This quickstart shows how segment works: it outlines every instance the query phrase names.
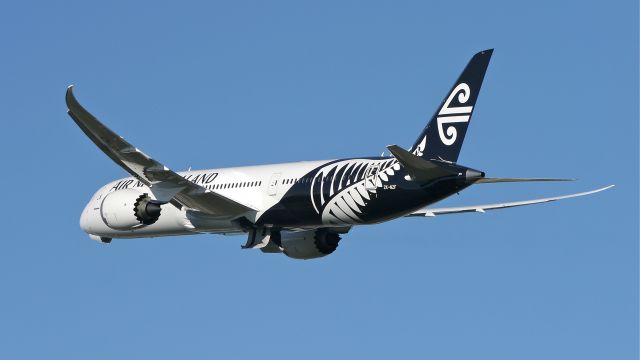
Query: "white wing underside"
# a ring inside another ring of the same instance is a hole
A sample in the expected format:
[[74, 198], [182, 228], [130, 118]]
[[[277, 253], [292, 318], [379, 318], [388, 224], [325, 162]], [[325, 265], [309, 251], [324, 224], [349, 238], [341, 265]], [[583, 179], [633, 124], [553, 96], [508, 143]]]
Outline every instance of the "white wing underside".
[[188, 208], [216, 216], [225, 217], [231, 217], [256, 210], [219, 194], [211, 191], [186, 179], [150, 157], [129, 143], [120, 136], [106, 127], [80, 105], [73, 95], [72, 86], [67, 89], [66, 100], [69, 114], [86, 135], [109, 157], [129, 173], [149, 187], [155, 198], [160, 201], [177, 203]]
[[431, 217], [439, 215], [473, 212], [484, 213], [485, 211], [537, 204], [584, 196], [600, 192], [609, 189], [615, 185], [610, 185], [608, 186], [590, 191], [566, 195], [561, 196], [522, 201], [501, 203], [481, 205], [443, 208], [425, 208], [414, 212], [405, 216], [422, 216]]

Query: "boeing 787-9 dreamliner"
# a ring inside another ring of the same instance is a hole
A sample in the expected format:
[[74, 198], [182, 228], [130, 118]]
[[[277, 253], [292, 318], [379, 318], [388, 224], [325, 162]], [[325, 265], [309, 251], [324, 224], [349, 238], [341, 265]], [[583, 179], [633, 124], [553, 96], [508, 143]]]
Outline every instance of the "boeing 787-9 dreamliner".
[[392, 156], [370, 156], [341, 159], [175, 172], [144, 153], [105, 126], [79, 104], [70, 85], [66, 94], [68, 113], [88, 137], [108, 156], [132, 176], [103, 185], [89, 201], [81, 215], [80, 226], [93, 239], [106, 244], [119, 239], [195, 234], [247, 234], [245, 249], [259, 249], [266, 253], [282, 253], [292, 258], [307, 259], [323, 257], [335, 251], [342, 236], [355, 226], [375, 224], [406, 216], [427, 217], [466, 212], [478, 212], [548, 202], [591, 194], [607, 189], [611, 186], [576, 194], [524, 201], [446, 208], [435, 208], [430, 206], [474, 184], [508, 182], [561, 181], [566, 179], [530, 178], [487, 178], [484, 172], [461, 165], [457, 161], [493, 50], [489, 49], [475, 54], [445, 97], [438, 109], [409, 150], [393, 145], [387, 146]]

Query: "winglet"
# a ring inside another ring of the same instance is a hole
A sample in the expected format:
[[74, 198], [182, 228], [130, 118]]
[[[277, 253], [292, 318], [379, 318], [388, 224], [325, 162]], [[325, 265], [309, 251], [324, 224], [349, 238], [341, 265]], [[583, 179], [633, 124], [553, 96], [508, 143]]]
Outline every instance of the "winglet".
[[67, 87], [67, 89], [65, 99], [68, 107], [75, 100], [76, 103], [77, 101], [73, 93], [74, 85], [72, 84]]

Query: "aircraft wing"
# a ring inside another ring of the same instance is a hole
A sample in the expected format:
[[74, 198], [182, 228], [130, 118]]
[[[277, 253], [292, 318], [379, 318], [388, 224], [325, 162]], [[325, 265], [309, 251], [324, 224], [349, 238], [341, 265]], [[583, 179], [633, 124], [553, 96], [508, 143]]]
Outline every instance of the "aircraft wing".
[[163, 202], [171, 202], [213, 215], [230, 217], [255, 210], [196, 184], [186, 179], [150, 157], [109, 129], [80, 105], [73, 93], [73, 86], [69, 86], [66, 93], [66, 102], [68, 109], [68, 113], [82, 130], [102, 151], [125, 170], [150, 188], [157, 200]]
[[472, 212], [484, 213], [485, 211], [537, 204], [549, 202], [588, 195], [607, 190], [615, 185], [610, 185], [608, 186], [590, 191], [566, 195], [561, 196], [514, 202], [501, 203], [482, 205], [456, 207], [444, 208], [423, 208], [405, 216], [422, 216], [431, 217], [439, 215]]

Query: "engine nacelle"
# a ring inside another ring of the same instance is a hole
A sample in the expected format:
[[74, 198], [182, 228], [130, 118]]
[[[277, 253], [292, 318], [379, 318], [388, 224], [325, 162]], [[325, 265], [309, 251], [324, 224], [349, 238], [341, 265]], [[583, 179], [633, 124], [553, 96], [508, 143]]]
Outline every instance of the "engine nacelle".
[[300, 259], [310, 259], [322, 257], [330, 254], [335, 251], [341, 238], [338, 234], [322, 229], [317, 230], [310, 230], [295, 232], [281, 232], [280, 237], [280, 246], [283, 250], [284, 254], [291, 258]]
[[106, 195], [103, 200], [101, 206], [101, 216], [106, 225], [113, 229], [120, 230], [130, 230], [155, 223], [159, 219], [161, 211], [161, 203], [154, 200], [148, 194], [136, 189], [125, 189], [112, 192]]

